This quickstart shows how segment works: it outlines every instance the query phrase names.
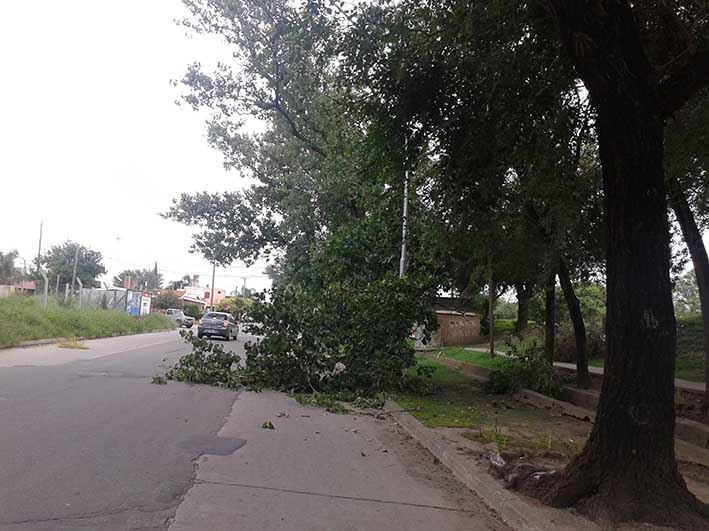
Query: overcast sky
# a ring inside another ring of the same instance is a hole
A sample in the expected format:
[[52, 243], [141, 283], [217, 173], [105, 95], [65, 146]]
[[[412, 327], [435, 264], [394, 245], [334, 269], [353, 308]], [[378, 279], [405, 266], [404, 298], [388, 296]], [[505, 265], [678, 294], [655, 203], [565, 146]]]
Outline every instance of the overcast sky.
[[[102, 252], [110, 277], [126, 268], [151, 268], [156, 260], [166, 282], [188, 274], [200, 274], [202, 285], [210, 283], [211, 266], [198, 255], [187, 253], [191, 243], [190, 228], [158, 217], [181, 192], [218, 191], [241, 188], [246, 184], [236, 173], [223, 170], [221, 154], [206, 144], [204, 116], [175, 103], [184, 89], [171, 86], [170, 80], [181, 78], [187, 65], [197, 60], [207, 65], [228, 57], [228, 51], [217, 37], [192, 36], [173, 22], [188, 15], [180, 0], [125, 0], [118, 2], [91, 0], [0, 1], [0, 55], [3, 72], [0, 87], [0, 251], [15, 249], [29, 262], [37, 253], [39, 222], [44, 221], [43, 249], [70, 239]], [[242, 282], [238, 277], [249, 276], [248, 285], [262, 290], [270, 284], [258, 266], [246, 270], [241, 263], [218, 271], [216, 286], [231, 289]]]

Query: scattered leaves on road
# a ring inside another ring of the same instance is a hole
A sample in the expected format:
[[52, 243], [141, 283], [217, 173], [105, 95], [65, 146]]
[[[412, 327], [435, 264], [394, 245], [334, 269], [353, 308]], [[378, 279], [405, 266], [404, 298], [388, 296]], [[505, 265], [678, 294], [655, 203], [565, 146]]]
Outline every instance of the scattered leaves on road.
[[275, 427], [271, 421], [266, 421], [262, 424], [262, 428], [264, 429], [268, 429], [275, 430]]

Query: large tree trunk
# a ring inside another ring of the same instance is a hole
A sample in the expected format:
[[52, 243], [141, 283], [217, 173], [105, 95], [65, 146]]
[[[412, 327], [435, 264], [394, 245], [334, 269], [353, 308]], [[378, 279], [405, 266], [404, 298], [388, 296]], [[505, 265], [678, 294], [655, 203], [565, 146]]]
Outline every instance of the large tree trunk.
[[[581, 453], [562, 473], [544, 499], [556, 506], [578, 506], [591, 514], [615, 521], [640, 521], [666, 525], [681, 525], [699, 529], [708, 523], [699, 515], [707, 509], [689, 493], [677, 467], [674, 448], [674, 375], [676, 334], [670, 275], [670, 244], [663, 164], [663, 138], [664, 120], [660, 111], [652, 71], [646, 61], [629, 3], [604, 3], [615, 11], [603, 14], [616, 24], [593, 34], [599, 43], [603, 34], [609, 38], [593, 60], [576, 56], [597, 110], [597, 129], [603, 173], [605, 210], [608, 235], [607, 262], [607, 325], [608, 353], [600, 398], [593, 430]], [[607, 59], [609, 54], [618, 54], [614, 60]]]
[[491, 270], [489, 282], [488, 305], [489, 339], [489, 352], [491, 357], [496, 356], [495, 347], [495, 341], [494, 337], [495, 327], [494, 311], [495, 293], [496, 288], [493, 276]]
[[[669, 193], [671, 205], [679, 223], [693, 262], [699, 295], [703, 324], [704, 359], [705, 367], [705, 382], [709, 382], [709, 258], [700, 233], [682, 187], [675, 179], [669, 179]], [[704, 411], [709, 410], [709, 393], [705, 392], [704, 401]]]
[[515, 326], [515, 335], [521, 337], [528, 327], [529, 317], [529, 305], [531, 297], [531, 286], [528, 284], [524, 284], [520, 283], [515, 285], [518, 303], [517, 316], [517, 320]]
[[573, 327], [575, 340], [576, 352], [576, 378], [577, 386], [581, 388], [589, 388], [591, 383], [589, 374], [586, 348], [587, 340], [585, 325], [580, 308], [580, 303], [575, 294], [567, 266], [563, 260], [559, 260], [558, 274], [561, 287], [569, 312]]
[[545, 336], [544, 349], [545, 355], [549, 363], [553, 365], [554, 352], [555, 348], [555, 324], [556, 318], [555, 301], [556, 272], [554, 268], [548, 273], [545, 285]]

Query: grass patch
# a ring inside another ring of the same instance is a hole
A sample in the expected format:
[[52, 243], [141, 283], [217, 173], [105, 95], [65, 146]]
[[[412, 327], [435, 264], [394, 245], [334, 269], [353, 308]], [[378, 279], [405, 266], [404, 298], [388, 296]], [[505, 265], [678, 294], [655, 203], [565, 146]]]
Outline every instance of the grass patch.
[[[696, 382], [704, 382], [704, 360], [701, 358], [685, 355], [678, 355], [675, 368], [675, 378]], [[595, 367], [604, 367], [604, 360], [600, 359], [601, 360], [590, 360], [588, 365]]]
[[108, 337], [113, 335], [134, 334], [157, 330], [169, 330], [175, 327], [175, 323], [161, 314], [152, 314], [134, 317], [119, 311], [92, 309], [69, 308], [60, 306], [55, 303], [45, 309], [32, 297], [11, 297], [0, 300], [0, 347], [14, 346], [24, 341], [55, 338], [75, 338], [80, 337], [91, 338]]
[[[411, 414], [426, 426], [432, 428], [459, 428], [466, 429], [462, 436], [483, 444], [492, 443], [499, 452], [521, 453], [527, 455], [549, 455], [570, 457], [578, 453], [590, 428], [589, 424], [550, 416], [546, 411], [515, 402], [509, 398], [485, 394], [482, 386], [460, 373], [441, 364], [423, 357], [417, 357], [417, 366], [436, 368], [430, 380], [435, 381], [440, 389], [438, 393], [422, 396], [409, 393], [400, 393], [391, 397], [403, 408], [413, 410]], [[421, 379], [414, 367], [408, 371], [412, 377]]]
[[492, 357], [487, 352], [473, 351], [460, 347], [445, 347], [440, 350], [442, 356], [459, 361], [486, 368], [493, 369], [501, 367], [506, 358], [498, 356]]
[[[455, 387], [466, 383], [470, 380], [460, 372], [422, 356], [416, 356], [416, 365], [407, 369], [407, 374], [412, 377], [418, 379], [423, 380], [435, 385], [447, 387]], [[430, 378], [419, 376], [419, 368], [424, 369], [429, 368], [434, 369]]]
[[495, 319], [495, 326], [494, 324], [495, 331], [495, 335], [514, 332], [516, 324], [516, 319]]
[[[412, 414], [426, 426], [434, 428], [440, 427], [471, 428], [493, 424], [501, 419], [526, 418], [531, 410], [512, 408], [504, 398], [488, 396], [481, 387], [460, 372], [423, 357], [417, 357], [417, 366], [409, 369], [409, 373], [413, 378], [427, 381], [436, 385], [439, 389], [435, 394], [419, 395], [408, 393], [397, 393], [391, 397], [403, 408], [415, 410]], [[417, 375], [417, 367], [431, 367], [435, 369], [431, 378]]]
[[[506, 452], [515, 454], [519, 453], [527, 455], [540, 455], [551, 454], [563, 457], [568, 459], [578, 454], [585, 439], [583, 436], [564, 437], [554, 425], [546, 432], [539, 426], [512, 425], [501, 429], [486, 429], [482, 428], [476, 431], [462, 433], [464, 437], [482, 444], [488, 444], [493, 443], [498, 453]], [[535, 428], [541, 428], [542, 432], [535, 432]]]

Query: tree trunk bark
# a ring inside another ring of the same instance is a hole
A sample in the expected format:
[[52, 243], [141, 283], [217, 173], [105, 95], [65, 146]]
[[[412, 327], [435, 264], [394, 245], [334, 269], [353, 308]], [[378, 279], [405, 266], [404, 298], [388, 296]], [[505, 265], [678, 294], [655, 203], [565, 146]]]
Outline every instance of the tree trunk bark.
[[494, 357], [496, 355], [495, 348], [494, 329], [495, 331], [494, 309], [495, 293], [495, 285], [493, 277], [491, 272], [489, 283], [488, 315], [489, 327], [489, 352], [491, 357]]
[[558, 274], [561, 287], [568, 309], [574, 332], [576, 351], [576, 381], [579, 388], [588, 389], [591, 383], [588, 368], [587, 352], [586, 349], [587, 339], [585, 326], [582, 314], [580, 308], [580, 303], [575, 294], [567, 266], [563, 260], [559, 260]]
[[556, 272], [554, 266], [548, 274], [545, 285], [545, 338], [544, 349], [545, 355], [549, 363], [553, 365], [554, 352], [555, 346], [555, 325], [556, 315], [555, 301]]
[[637, 521], [696, 529], [707, 529], [709, 507], [699, 502], [687, 489], [676, 463], [674, 447], [674, 374], [676, 347], [676, 328], [670, 279], [670, 243], [663, 161], [664, 112], [668, 104], [658, 86], [667, 87], [667, 80], [660, 81], [648, 57], [634, 4], [626, 1], [544, 0], [557, 20], [562, 44], [572, 58], [597, 111], [596, 126], [603, 175], [607, 244], [607, 332], [608, 352], [596, 420], [584, 449], [564, 471], [536, 483], [549, 487], [543, 499], [557, 506], [576, 506], [592, 515], [614, 522]]
[[[703, 332], [705, 375], [705, 382], [709, 382], [709, 258], [700, 233], [684, 192], [678, 182], [670, 177], [668, 181], [670, 201], [679, 223], [693, 262], [698, 289], [703, 323]], [[705, 392], [703, 408], [705, 412], [709, 410], [709, 393]]]
[[701, 528], [705, 509], [688, 490], [676, 464], [674, 446], [674, 375], [676, 344], [676, 329], [670, 279], [670, 244], [663, 165], [663, 119], [655, 108], [655, 97], [634, 80], [623, 80], [635, 88], [611, 89], [594, 99], [598, 112], [597, 127], [604, 182], [604, 202], [608, 235], [607, 262], [607, 326], [608, 355], [595, 424], [583, 451], [561, 474], [561, 478], [546, 495], [546, 500], [556, 506], [576, 505], [595, 515], [601, 514], [612, 521], [642, 521], [671, 526], [681, 522], [690, 528]]
[[518, 304], [517, 319], [515, 326], [515, 335], [521, 337], [528, 327], [529, 317], [529, 304], [531, 296], [531, 286], [523, 284], [517, 284], [515, 286]]

